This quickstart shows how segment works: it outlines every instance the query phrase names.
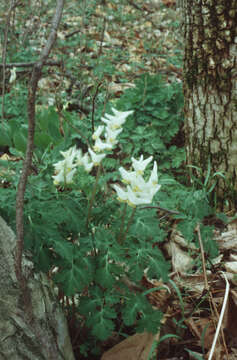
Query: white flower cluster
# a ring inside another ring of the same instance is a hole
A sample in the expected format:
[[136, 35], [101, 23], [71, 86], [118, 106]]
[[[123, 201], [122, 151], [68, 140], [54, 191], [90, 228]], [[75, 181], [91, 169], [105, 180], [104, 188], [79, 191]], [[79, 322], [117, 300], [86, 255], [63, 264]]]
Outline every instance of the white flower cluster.
[[138, 205], [146, 204], [150, 204], [156, 192], [160, 189], [161, 185], [158, 184], [158, 180], [157, 165], [156, 160], [153, 165], [153, 169], [147, 182], [143, 179], [143, 174], [147, 165], [152, 161], [152, 156], [143, 161], [143, 156], [142, 154], [139, 160], [132, 158], [132, 166], [135, 171], [128, 171], [121, 167], [120, 166], [119, 171], [122, 177], [122, 180], [127, 186], [126, 190], [117, 185], [113, 185], [113, 188], [117, 191], [118, 200], [122, 202], [127, 202], [129, 206], [135, 207]]
[[[122, 126], [128, 116], [134, 112], [131, 111], [122, 112], [112, 108], [114, 115], [105, 114], [101, 119], [107, 126], [101, 125], [97, 128], [92, 137], [95, 142], [93, 148], [93, 150], [89, 148], [87, 153], [83, 154], [81, 149], [76, 149], [75, 146], [64, 152], [62, 150], [61, 153], [65, 159], [54, 164], [55, 171], [56, 175], [53, 176], [55, 186], [56, 184], [62, 183], [67, 184], [71, 183], [74, 175], [76, 171], [76, 166], [83, 166], [86, 172], [90, 172], [94, 166], [98, 166], [103, 159], [106, 155], [106, 153], [100, 153], [106, 150], [110, 150], [118, 143], [117, 137], [121, 132], [123, 130], [121, 126]], [[104, 131], [104, 141], [100, 137]]]

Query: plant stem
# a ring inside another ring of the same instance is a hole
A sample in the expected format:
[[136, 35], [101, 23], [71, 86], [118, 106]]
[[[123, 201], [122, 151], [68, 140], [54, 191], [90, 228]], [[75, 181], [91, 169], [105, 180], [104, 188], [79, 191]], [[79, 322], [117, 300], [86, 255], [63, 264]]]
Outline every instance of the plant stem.
[[129, 229], [133, 221], [134, 216], [135, 214], [136, 208], [137, 207], [133, 208], [133, 210], [128, 222], [126, 229], [123, 235], [121, 243], [124, 243], [125, 240]]
[[89, 222], [91, 217], [91, 213], [92, 207], [95, 197], [97, 186], [99, 178], [101, 171], [101, 163], [98, 167], [97, 171], [96, 178], [92, 193], [89, 204], [88, 211], [87, 219], [86, 224], [86, 228], [88, 228]]
[[123, 239], [124, 226], [126, 213], [127, 213], [127, 203], [124, 204], [124, 205], [122, 217], [121, 222], [120, 230], [117, 240], [118, 243], [121, 244]]

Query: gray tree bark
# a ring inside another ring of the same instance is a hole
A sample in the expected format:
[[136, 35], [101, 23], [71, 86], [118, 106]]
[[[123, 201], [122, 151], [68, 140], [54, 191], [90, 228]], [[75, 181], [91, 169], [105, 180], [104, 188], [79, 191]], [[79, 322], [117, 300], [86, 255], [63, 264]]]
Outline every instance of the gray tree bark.
[[[182, 0], [183, 6], [185, 51], [184, 60], [184, 83], [187, 153], [187, 164], [200, 167], [205, 175], [208, 160], [210, 160], [213, 173], [219, 171], [226, 175], [226, 180], [220, 179], [217, 185], [217, 194], [220, 199], [225, 198], [233, 204], [237, 188], [237, 63], [237, 0]], [[237, 200], [235, 200], [234, 208], [237, 208]]]
[[22, 267], [24, 275], [27, 280], [27, 286], [29, 293], [28, 303], [27, 307], [20, 288], [16, 278], [14, 264], [14, 257], [16, 245], [16, 239], [15, 235], [0, 216], [0, 360], [74, 360], [73, 353], [65, 317], [55, 297], [53, 290], [52, 285], [44, 274], [35, 273], [32, 262], [23, 255]]

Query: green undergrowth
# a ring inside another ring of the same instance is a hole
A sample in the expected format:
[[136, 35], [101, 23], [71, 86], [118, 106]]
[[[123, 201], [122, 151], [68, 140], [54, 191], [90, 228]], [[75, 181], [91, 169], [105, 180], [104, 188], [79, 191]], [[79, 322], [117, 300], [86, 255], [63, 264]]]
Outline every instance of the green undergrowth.
[[[201, 224], [201, 231], [206, 255], [212, 258], [217, 255], [217, 247], [212, 237], [213, 227], [203, 225], [203, 219], [213, 214], [213, 210], [210, 204], [209, 188], [200, 184], [187, 187], [174, 174], [185, 174], [184, 149], [177, 136], [182, 128], [183, 120], [182, 110], [183, 102], [181, 85], [177, 83], [166, 84], [161, 77], [144, 74], [135, 82], [136, 88], [127, 90], [113, 106], [122, 111], [134, 110], [127, 120], [117, 146], [104, 161], [88, 223], [88, 210], [96, 180], [95, 172], [88, 174], [79, 169], [72, 184], [65, 186], [55, 187], [52, 180], [53, 164], [60, 159], [60, 152], [75, 144], [84, 150], [91, 141], [92, 129], [91, 117], [80, 119], [76, 114], [63, 110], [63, 122], [55, 108], [51, 107], [38, 111], [35, 138], [35, 147], [32, 171], [29, 177], [25, 197], [24, 221], [25, 231], [25, 249], [31, 251], [36, 269], [52, 274], [53, 281], [68, 300], [65, 310], [69, 313], [74, 312], [82, 332], [86, 329], [87, 339], [82, 342], [81, 353], [85, 356], [90, 356], [91, 352], [99, 354], [101, 341], [107, 340], [114, 330], [123, 335], [130, 328], [137, 332], [145, 331], [156, 333], [161, 325], [162, 313], [160, 309], [154, 309], [149, 302], [141, 285], [141, 281], [145, 273], [148, 278], [162, 279], [166, 283], [169, 278], [170, 265], [163, 253], [163, 246], [169, 236], [171, 219], [176, 219], [178, 228], [188, 242], [194, 243], [198, 247], [198, 241], [195, 231], [197, 224]], [[151, 207], [139, 206], [135, 210], [118, 202], [110, 185], [119, 181], [118, 166], [128, 166], [131, 156], [138, 158], [142, 153], [146, 159], [150, 154], [158, 163], [160, 190], [156, 195]], [[16, 188], [23, 161], [2, 161], [1, 166], [2, 185], [0, 189], [0, 213], [14, 229]], [[22, 158], [25, 152], [27, 123], [24, 118], [17, 119], [17, 114], [13, 113], [14, 120], [4, 125], [6, 142], [1, 136], [1, 145], [8, 146], [10, 153]], [[99, 109], [94, 120], [97, 127], [102, 113]], [[141, 288], [139, 292], [132, 291], [128, 283]], [[193, 258], [196, 266], [200, 266], [200, 259], [197, 255]], [[14, 124], [18, 120], [18, 132]], [[59, 132], [59, 125], [64, 130]]]

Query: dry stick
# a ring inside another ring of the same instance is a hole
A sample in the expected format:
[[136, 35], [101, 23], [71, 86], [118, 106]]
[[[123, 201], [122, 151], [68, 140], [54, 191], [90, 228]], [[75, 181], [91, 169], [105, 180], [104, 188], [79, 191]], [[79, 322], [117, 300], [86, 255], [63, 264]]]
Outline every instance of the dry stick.
[[[4, 65], [5, 68], [22, 67], [24, 68], [27, 67], [32, 67], [36, 65], [36, 62], [29, 62], [27, 63], [8, 63]], [[62, 64], [62, 62], [58, 61], [48, 60], [44, 62], [44, 65], [51, 66], [61, 66]], [[2, 65], [4, 64], [0, 64], [0, 68], [4, 66]]]
[[83, 30], [80, 29], [76, 30], [66, 35], [65, 34], [65, 38], [68, 38], [82, 31]]
[[98, 58], [102, 55], [103, 45], [105, 33], [106, 25], [106, 17], [104, 17], [103, 22], [103, 26], [101, 36], [99, 49], [98, 54]]
[[94, 119], [95, 105], [95, 101], [98, 94], [99, 88], [102, 84], [102, 82], [99, 82], [96, 88], [96, 90], [92, 100], [92, 115], [91, 119], [92, 123], [92, 133], [94, 133], [95, 129], [94, 123]]
[[201, 235], [200, 228], [200, 224], [197, 225], [197, 229], [199, 244], [201, 252], [202, 264], [204, 278], [205, 288], [208, 292], [209, 291], [209, 287], [207, 275], [206, 270], [205, 257], [203, 245]]
[[11, 3], [10, 7], [7, 14], [6, 21], [4, 36], [3, 48], [2, 53], [2, 76], [2, 122], [5, 116], [4, 111], [5, 92], [6, 74], [5, 75], [6, 65], [6, 55], [7, 43], [9, 26], [11, 14], [14, 8], [17, 4], [16, 2], [15, 4], [15, 0], [12, 0]]
[[[197, 231], [200, 248], [201, 252], [202, 264], [204, 277], [205, 289], [208, 291], [210, 304], [211, 309], [213, 308], [216, 316], [218, 319], [219, 315], [214, 301], [212, 294], [209, 290], [209, 286], [208, 281], [206, 270], [205, 258], [203, 244], [201, 236], [200, 228], [200, 224], [198, 224], [197, 227]], [[223, 316], [222, 314], [222, 319], [220, 316], [219, 320], [218, 325], [216, 332], [212, 346], [212, 353], [214, 350], [218, 335], [216, 337], [217, 331], [218, 329], [218, 334], [221, 332], [222, 339], [226, 352], [227, 350], [224, 333], [222, 327], [220, 330], [220, 325], [219, 325], [222, 321]], [[210, 355], [208, 360], [211, 360]], [[214, 314], [213, 316], [213, 321], [214, 319]], [[225, 307], [224, 305], [223, 303], [223, 307]], [[214, 343], [214, 347], [213, 345]]]
[[148, 209], [157, 209], [162, 211], [167, 212], [171, 214], [180, 214], [180, 212], [173, 210], [168, 209], [158, 206], [143, 206], [145, 207], [140, 207], [139, 210]]
[[24, 197], [30, 166], [31, 168], [34, 141], [35, 121], [35, 104], [37, 87], [41, 74], [42, 69], [47, 59], [56, 39], [57, 31], [61, 18], [64, 4], [64, 0], [57, 0], [56, 8], [52, 23], [50, 34], [45, 47], [42, 51], [39, 61], [34, 64], [28, 92], [28, 102], [27, 106], [28, 118], [28, 137], [26, 153], [21, 175], [20, 178], [17, 189], [16, 202], [16, 231], [17, 241], [16, 245], [15, 268], [16, 277], [23, 293], [27, 289], [26, 280], [22, 272], [22, 258], [24, 239], [23, 211], [24, 209]]

